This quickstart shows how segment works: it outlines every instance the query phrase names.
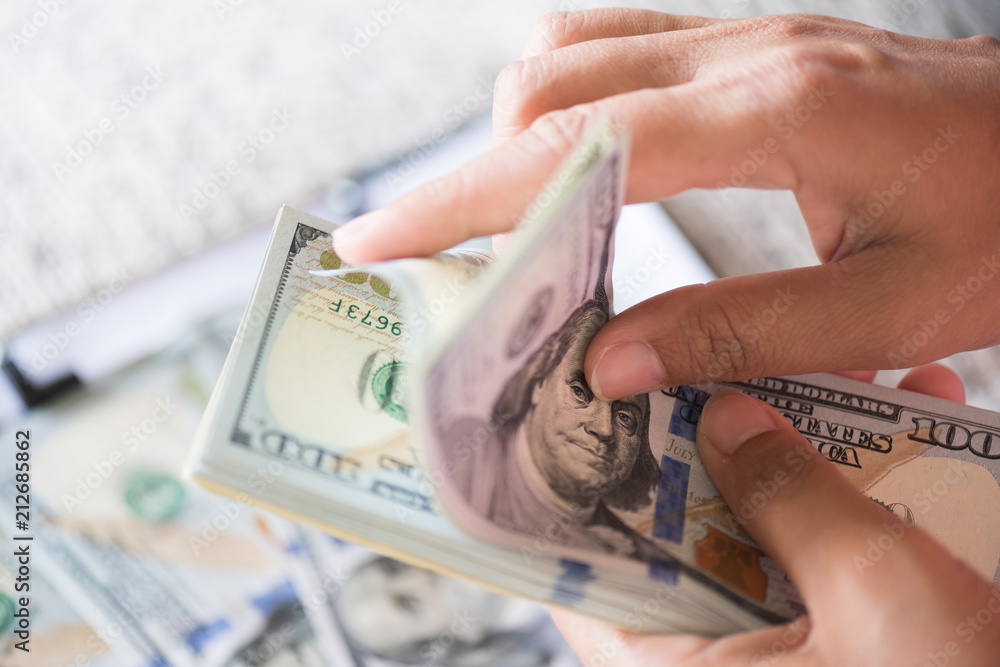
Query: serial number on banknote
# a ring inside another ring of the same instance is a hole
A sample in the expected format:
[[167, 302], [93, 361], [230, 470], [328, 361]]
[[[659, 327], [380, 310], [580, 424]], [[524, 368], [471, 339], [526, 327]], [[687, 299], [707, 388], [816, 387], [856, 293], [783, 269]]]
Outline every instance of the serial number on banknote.
[[352, 303], [345, 306], [343, 297], [336, 301], [332, 301], [328, 307], [329, 311], [344, 315], [348, 318], [378, 330], [386, 330], [396, 336], [402, 335], [402, 323], [399, 321], [393, 321], [384, 315], [379, 315], [373, 318], [373, 309], [369, 307], [366, 311], [365, 308]]

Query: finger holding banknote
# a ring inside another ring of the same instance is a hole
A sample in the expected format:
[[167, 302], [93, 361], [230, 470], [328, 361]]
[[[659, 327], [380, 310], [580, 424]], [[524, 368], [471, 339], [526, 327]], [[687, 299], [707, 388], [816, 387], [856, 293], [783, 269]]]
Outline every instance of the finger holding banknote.
[[[1000, 591], [918, 528], [910, 527], [860, 493], [771, 407], [746, 396], [725, 391], [708, 400], [698, 428], [699, 456], [731, 507], [741, 507], [741, 500], [763, 492], [769, 499], [753, 512], [740, 515], [746, 528], [785, 569], [802, 594], [810, 614], [787, 625], [713, 640], [703, 637], [634, 635], [564, 612], [553, 612], [558, 624], [587, 665], [587, 655], [602, 654], [610, 665], [669, 663], [681, 665], [976, 665], [995, 664], [1000, 654]], [[901, 384], [951, 401], [963, 395], [956, 376], [942, 366], [926, 366], [913, 370]]]
[[[1000, 191], [991, 185], [1000, 175], [994, 149], [999, 134], [994, 105], [1000, 86], [996, 40], [932, 40], [891, 34], [852, 22], [815, 16], [777, 16], [728, 21], [627, 10], [599, 10], [549, 16], [539, 24], [522, 60], [507, 68], [496, 83], [494, 149], [456, 172], [346, 226], [334, 238], [338, 252], [350, 263], [434, 252], [472, 236], [508, 232], [591, 120], [605, 114], [634, 135], [627, 200], [647, 202], [691, 188], [746, 187], [790, 189], [796, 194], [822, 265], [783, 272], [726, 279], [667, 293], [620, 314], [596, 337], [587, 357], [587, 378], [603, 398], [615, 398], [662, 386], [769, 375], [913, 365], [1000, 341], [1000, 319], [990, 305], [1000, 293], [994, 213], [1000, 206]], [[923, 344], [901, 353], [901, 345], [918, 331]]]

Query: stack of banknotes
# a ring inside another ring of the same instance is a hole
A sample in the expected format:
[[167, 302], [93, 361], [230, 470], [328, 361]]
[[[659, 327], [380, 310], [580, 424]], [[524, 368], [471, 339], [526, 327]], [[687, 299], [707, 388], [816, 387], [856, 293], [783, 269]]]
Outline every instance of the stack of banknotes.
[[730, 387], [771, 403], [874, 502], [908, 522], [924, 527], [990, 579], [998, 580], [1000, 530], [987, 516], [1000, 497], [1000, 415], [834, 376], [817, 375], [686, 386], [606, 403], [593, 396], [582, 374], [583, 355], [593, 334], [614, 314], [613, 237], [623, 195], [629, 144], [601, 123], [579, 145], [530, 206], [512, 247], [499, 259], [462, 251], [364, 266], [344, 266], [330, 242], [335, 225], [288, 208], [280, 211], [257, 285], [199, 431], [188, 470], [209, 489], [239, 497], [406, 562], [476, 581], [499, 591], [569, 607], [635, 631], [722, 634], [784, 622], [806, 611], [791, 580], [742, 528], [737, 514], [754, 507], [728, 508], [698, 460], [694, 439], [701, 408], [712, 393]]
[[[14, 466], [5, 464], [0, 479], [0, 532], [7, 547], [0, 556], [0, 666], [14, 667], [396, 667], [401, 665], [574, 667], [579, 664], [540, 605], [512, 601], [470, 585], [391, 560], [356, 545], [336, 541], [256, 509], [247, 495], [224, 499], [192, 484], [182, 477], [183, 463], [239, 322], [239, 312], [219, 315], [172, 348], [101, 385], [92, 387], [17, 422], [17, 429], [30, 441], [33, 470], [26, 530], [14, 530], [18, 488]], [[251, 492], [265, 492], [286, 466], [268, 461], [246, 479]], [[0, 452], [7, 461], [14, 461], [13, 432], [7, 432]], [[21, 634], [20, 599], [29, 598], [28, 635]], [[27, 575], [14, 547], [30, 548]], [[523, 647], [513, 660], [502, 649], [513, 642]]]

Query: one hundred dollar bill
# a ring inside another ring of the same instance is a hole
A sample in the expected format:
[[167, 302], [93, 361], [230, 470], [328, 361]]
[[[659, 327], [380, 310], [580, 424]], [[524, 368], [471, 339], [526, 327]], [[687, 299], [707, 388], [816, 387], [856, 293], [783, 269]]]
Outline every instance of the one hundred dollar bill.
[[[594, 397], [582, 374], [582, 357], [593, 334], [614, 315], [613, 238], [624, 190], [627, 141], [602, 124], [579, 145], [532, 205], [511, 250], [490, 266], [479, 256], [446, 255], [360, 267], [345, 267], [329, 243], [335, 225], [287, 208], [280, 212], [258, 283], [201, 428], [189, 469], [198, 481], [224, 493], [249, 493], [262, 505], [412, 563], [473, 579], [499, 590], [571, 607], [630, 629], [720, 634], [782, 622], [804, 612], [798, 594], [776, 563], [741, 529], [737, 514], [755, 508], [727, 508], [699, 462], [693, 442], [700, 407], [722, 385], [688, 386], [603, 404]], [[826, 375], [726, 384], [771, 402], [869, 496], [905, 521], [925, 527], [991, 579], [997, 578], [1000, 543], [990, 507], [972, 499], [999, 495], [1000, 420], [992, 413]], [[261, 490], [253, 490], [253, 475], [277, 464], [284, 472]]]

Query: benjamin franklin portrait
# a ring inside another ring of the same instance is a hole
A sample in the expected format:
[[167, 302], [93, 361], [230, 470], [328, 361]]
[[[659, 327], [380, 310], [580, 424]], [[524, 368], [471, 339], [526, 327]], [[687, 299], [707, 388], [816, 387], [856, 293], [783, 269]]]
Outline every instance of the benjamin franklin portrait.
[[583, 360], [589, 342], [608, 318], [607, 307], [597, 299], [582, 304], [527, 360], [501, 391], [493, 410], [495, 440], [477, 449], [474, 469], [496, 471], [486, 479], [477, 479], [463, 490], [475, 510], [495, 524], [522, 534], [539, 535], [570, 546], [592, 548], [645, 560], [656, 555], [656, 547], [626, 526], [615, 513], [636, 511], [650, 504], [659, 479], [659, 468], [650, 450], [649, 437], [649, 396], [643, 395], [608, 402], [598, 399], [588, 387], [583, 372]]

